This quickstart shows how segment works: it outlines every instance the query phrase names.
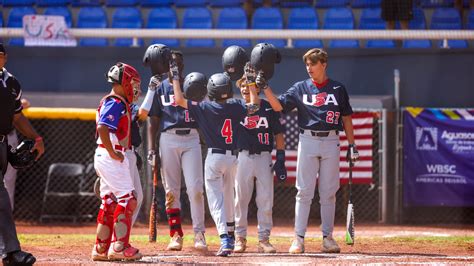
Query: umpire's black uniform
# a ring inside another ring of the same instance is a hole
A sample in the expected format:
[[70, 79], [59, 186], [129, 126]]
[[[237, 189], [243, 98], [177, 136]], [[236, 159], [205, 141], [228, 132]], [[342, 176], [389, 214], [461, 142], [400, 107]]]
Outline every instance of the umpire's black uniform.
[[[34, 258], [31, 254], [20, 251], [20, 244], [18, 240], [9, 198], [8, 193], [4, 185], [4, 175], [7, 169], [7, 150], [8, 146], [7, 139], [7, 134], [12, 130], [13, 124], [13, 118], [15, 114], [22, 112], [21, 97], [21, 89], [19, 83], [5, 68], [1, 68], [0, 71], [0, 166], [1, 170], [0, 179], [0, 255], [2, 255], [4, 265], [14, 265], [21, 261], [26, 262], [34, 262]], [[5, 49], [0, 42], [0, 52], [5, 53]]]

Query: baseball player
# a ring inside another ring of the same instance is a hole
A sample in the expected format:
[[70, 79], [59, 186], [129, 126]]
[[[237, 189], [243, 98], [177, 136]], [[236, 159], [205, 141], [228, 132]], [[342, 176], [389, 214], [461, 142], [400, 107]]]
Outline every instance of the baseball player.
[[306, 232], [311, 202], [314, 196], [316, 181], [319, 177], [318, 190], [320, 198], [321, 226], [323, 238], [321, 251], [329, 253], [339, 253], [340, 249], [333, 237], [336, 197], [336, 193], [339, 188], [339, 164], [340, 156], [339, 131], [344, 130], [349, 143], [347, 158], [357, 161], [359, 155], [355, 146], [351, 114], [353, 113], [345, 86], [339, 82], [328, 78], [326, 72], [328, 56], [324, 49], [314, 48], [306, 52], [303, 57], [307, 72], [310, 78], [296, 83], [285, 93], [276, 98], [266, 83], [265, 79], [260, 73], [257, 77], [257, 85], [262, 88], [267, 98], [275, 111], [282, 111], [286, 113], [296, 108], [298, 114], [299, 136], [296, 185], [297, 190], [295, 212], [295, 237], [289, 250], [290, 253], [304, 253], [304, 238]]
[[[166, 249], [178, 251], [182, 249], [183, 241], [183, 231], [181, 225], [181, 206], [180, 202], [181, 178], [183, 173], [190, 205], [194, 234], [194, 246], [196, 250], [207, 251], [207, 246], [205, 238], [204, 209], [202, 156], [197, 124], [187, 110], [176, 104], [171, 77], [158, 82], [153, 103], [149, 114], [151, 125], [149, 130], [151, 143], [149, 154], [153, 157], [156, 147], [155, 141], [158, 128], [160, 129], [159, 150], [161, 162], [162, 180], [166, 195], [166, 209], [170, 230], [170, 242]], [[172, 51], [172, 57], [178, 65], [179, 73], [182, 73], [184, 66], [182, 53], [178, 51]], [[177, 82], [182, 84], [183, 80], [180, 75]]]
[[101, 100], [97, 113], [97, 147], [94, 158], [94, 167], [101, 179], [100, 186], [100, 194], [102, 201], [97, 219], [97, 229], [96, 242], [92, 251], [92, 260], [139, 260], [142, 256], [138, 250], [130, 245], [129, 241], [132, 216], [137, 204], [135, 188], [131, 174], [129, 157], [125, 155], [127, 150], [131, 149], [131, 112], [130, 105], [140, 92], [140, 77], [137, 71], [131, 66], [120, 62], [110, 68], [107, 74], [107, 79], [112, 85], [111, 93], [107, 95]]
[[196, 121], [206, 141], [208, 151], [205, 162], [205, 184], [209, 207], [221, 240], [221, 246], [216, 256], [227, 256], [234, 250], [234, 240], [229, 234], [228, 223], [234, 221], [234, 176], [237, 159], [237, 144], [240, 127], [239, 123], [244, 119], [247, 114], [252, 114], [258, 110], [258, 97], [255, 89], [251, 89], [250, 103], [246, 105], [241, 101], [232, 98], [233, 94], [231, 80], [227, 74], [219, 73], [212, 75], [209, 79], [207, 85], [208, 96], [211, 101], [197, 102], [185, 99], [181, 90], [179, 80], [179, 70], [175, 62], [171, 62], [170, 67], [172, 73], [174, 94], [176, 104], [188, 110], [190, 114]]
[[[273, 144], [275, 139], [277, 151], [276, 174], [281, 182], [286, 180], [286, 169], [284, 165], [285, 158], [284, 153], [284, 143], [283, 128], [280, 122], [280, 114], [274, 111], [268, 102], [264, 100], [260, 100], [260, 110], [250, 116], [246, 116], [241, 123], [247, 134], [242, 134], [239, 143], [240, 151], [238, 157], [238, 161], [235, 180], [235, 190], [236, 194], [235, 201], [236, 242], [235, 243], [234, 252], [238, 253], [242, 253], [246, 250], [247, 222], [248, 205], [252, 196], [255, 180], [256, 186], [256, 202], [258, 209], [258, 252], [269, 253], [275, 253], [276, 249], [270, 244], [269, 239], [272, 226], [273, 186], [272, 156]], [[254, 81], [249, 81], [244, 77], [236, 82], [236, 83], [246, 103], [250, 103], [250, 91], [249, 86], [255, 86]], [[258, 87], [256, 92], [259, 93]]]
[[[132, 178], [134, 186], [137, 205], [132, 217], [132, 226], [134, 225], [138, 217], [143, 200], [144, 197], [143, 192], [139, 170], [139, 165], [141, 165], [141, 157], [137, 154], [136, 149], [141, 145], [142, 141], [140, 133], [140, 123], [138, 114], [139, 110], [138, 106], [134, 103], [130, 104], [132, 124], [131, 122], [131, 148], [125, 151], [125, 153], [129, 161], [130, 171]], [[134, 96], [134, 102], [136, 102], [141, 93], [140, 89]]]

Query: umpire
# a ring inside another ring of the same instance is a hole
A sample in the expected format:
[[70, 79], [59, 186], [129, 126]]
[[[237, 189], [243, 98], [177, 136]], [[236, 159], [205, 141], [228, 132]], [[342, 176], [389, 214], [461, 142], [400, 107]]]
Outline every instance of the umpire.
[[31, 254], [20, 250], [20, 244], [17, 236], [9, 198], [7, 191], [4, 186], [4, 175], [7, 169], [7, 152], [8, 146], [7, 139], [7, 135], [14, 127], [27, 138], [36, 140], [32, 151], [38, 151], [37, 160], [44, 152], [44, 145], [42, 139], [30, 124], [28, 119], [22, 113], [21, 98], [22, 94], [20, 85], [16, 78], [5, 69], [4, 66], [7, 60], [7, 55], [4, 46], [0, 42], [0, 166], [1, 170], [0, 181], [0, 253], [2, 257], [3, 264], [7, 266], [12, 265], [33, 265], [37, 259]]

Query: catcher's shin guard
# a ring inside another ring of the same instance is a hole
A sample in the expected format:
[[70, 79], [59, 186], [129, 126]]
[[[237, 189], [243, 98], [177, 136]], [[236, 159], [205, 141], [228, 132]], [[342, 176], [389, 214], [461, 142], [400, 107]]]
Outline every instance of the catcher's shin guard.
[[137, 201], [133, 193], [129, 193], [117, 199], [118, 203], [114, 215], [114, 227], [112, 243], [113, 243], [113, 251], [119, 252], [129, 247], [129, 240], [131, 228], [131, 222], [132, 216], [137, 204]]
[[176, 232], [180, 235], [179, 236], [183, 237], [183, 233], [181, 225], [180, 209], [178, 208], [174, 208], [172, 209], [167, 209], [166, 211], [169, 225], [170, 229], [170, 237], [173, 237]]
[[114, 213], [116, 209], [117, 203], [113, 200], [112, 195], [107, 195], [102, 198], [102, 202], [100, 208], [97, 218], [97, 228], [96, 243], [95, 248], [97, 253], [106, 255], [108, 249], [111, 241], [113, 229], [114, 219]]

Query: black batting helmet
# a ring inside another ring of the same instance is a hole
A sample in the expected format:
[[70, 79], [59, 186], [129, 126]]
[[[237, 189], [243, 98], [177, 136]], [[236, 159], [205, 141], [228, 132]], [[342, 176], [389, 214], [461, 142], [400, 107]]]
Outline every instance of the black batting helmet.
[[248, 56], [246, 52], [243, 48], [239, 46], [234, 45], [228, 47], [224, 52], [222, 58], [222, 65], [224, 70], [229, 76], [232, 81], [235, 81], [241, 78], [244, 73], [244, 66], [248, 60]]
[[207, 85], [207, 89], [208, 95], [211, 100], [224, 100], [233, 97], [233, 93], [232, 84], [230, 79], [229, 76], [223, 73], [216, 73], [209, 78]]
[[197, 72], [192, 72], [187, 75], [184, 80], [184, 86], [183, 84], [184, 94], [185, 98], [193, 101], [197, 101], [198, 102], [203, 100], [207, 93], [207, 79], [205, 75], [201, 73]]
[[160, 75], [169, 71], [169, 64], [171, 57], [171, 50], [166, 45], [160, 44], [151, 44], [147, 49], [144, 55], [143, 60], [143, 64], [151, 69], [152, 75]]
[[35, 142], [27, 139], [27, 140], [22, 141], [16, 148], [14, 148], [10, 146], [10, 148], [8, 152], [8, 160], [12, 166], [16, 169], [23, 169], [28, 167], [34, 164], [35, 160], [36, 157], [38, 153], [37, 151], [31, 152], [31, 150], [34, 146]]
[[274, 70], [274, 63], [281, 63], [281, 56], [277, 48], [275, 48], [272, 44], [266, 43], [258, 43], [253, 49], [251, 53], [251, 57], [250, 61], [253, 66], [257, 72], [262, 71], [264, 76], [267, 81], [273, 76]]

